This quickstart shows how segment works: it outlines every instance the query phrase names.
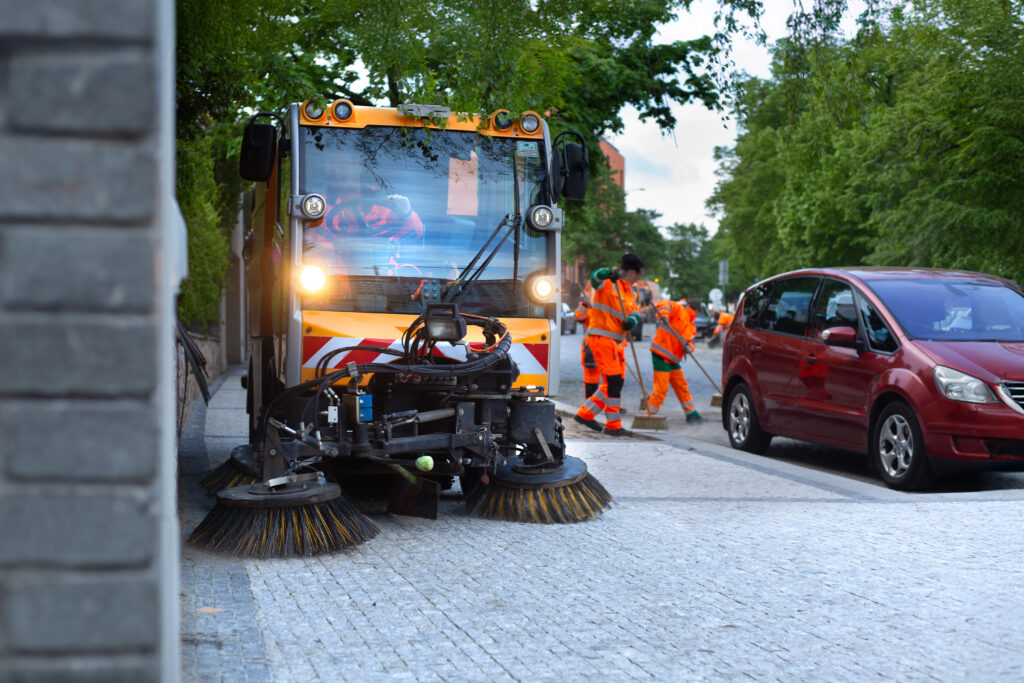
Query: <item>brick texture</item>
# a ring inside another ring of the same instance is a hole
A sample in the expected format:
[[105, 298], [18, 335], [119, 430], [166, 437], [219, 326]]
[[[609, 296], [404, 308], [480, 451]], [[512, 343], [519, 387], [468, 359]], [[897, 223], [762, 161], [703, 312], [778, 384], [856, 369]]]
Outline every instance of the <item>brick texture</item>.
[[103, 318], [62, 316], [47, 318], [34, 315], [0, 318], [0, 355], [7, 367], [4, 373], [0, 373], [0, 393], [21, 393], [62, 397], [70, 395], [101, 396], [141, 395], [150, 393], [155, 387], [155, 328], [150, 320], [116, 317]]
[[0, 185], [6, 189], [0, 196], [0, 218], [125, 223], [148, 221], [152, 217], [155, 200], [155, 175], [154, 154], [144, 146], [130, 143], [75, 139], [4, 136], [0, 133]]
[[121, 580], [111, 579], [58, 584], [42, 583], [9, 586], [4, 594], [6, 625], [10, 649], [19, 653], [135, 652], [152, 650], [157, 644], [157, 603], [154, 583], [150, 580], [126, 578]]
[[[142, 133], [150, 127], [154, 111], [154, 66], [148, 54], [140, 49], [96, 54], [84, 53], [32, 54], [14, 58], [11, 63], [9, 77], [9, 96], [23, 105], [10, 111], [9, 120], [16, 129], [81, 133], [85, 134]], [[125, 92], [133, 94], [128, 99], [122, 96]]]
[[0, 403], [0, 461], [4, 467], [4, 474], [14, 480], [58, 482], [143, 482], [155, 475], [156, 463], [150, 455], [156, 440], [156, 427], [151, 408], [146, 404], [121, 401], [104, 402], [86, 401], [31, 401]]
[[126, 233], [122, 230], [90, 231], [80, 229], [28, 227], [9, 230], [6, 235], [0, 234], [0, 261], [4, 266], [0, 272], [2, 299], [8, 309], [131, 312], [149, 312], [155, 299], [155, 279], [152, 238], [149, 234], [141, 232]]
[[154, 2], [138, 0], [54, 0], [0, 0], [0, 41], [19, 39], [87, 39], [139, 41], [151, 38], [154, 27]]
[[99, 567], [114, 565], [137, 566], [150, 561], [154, 553], [155, 521], [148, 513], [144, 503], [123, 499], [75, 497], [50, 495], [36, 497], [18, 496], [0, 500], [0, 518], [5, 521], [0, 527], [0, 567], [22, 564], [37, 566]]
[[172, 392], [157, 379], [172, 376], [172, 301], [175, 285], [162, 266], [176, 250], [166, 242], [163, 222], [173, 192], [172, 123], [173, 0], [0, 0], [0, 277], [0, 682], [118, 683], [178, 680], [178, 579], [174, 567], [178, 539], [171, 472], [173, 419]]
[[161, 679], [151, 658], [147, 659], [136, 656], [116, 657], [90, 658], [82, 657], [53, 659], [47, 658], [41, 661], [13, 661], [6, 665], [0, 664], [0, 681], [7, 683], [155, 683]]

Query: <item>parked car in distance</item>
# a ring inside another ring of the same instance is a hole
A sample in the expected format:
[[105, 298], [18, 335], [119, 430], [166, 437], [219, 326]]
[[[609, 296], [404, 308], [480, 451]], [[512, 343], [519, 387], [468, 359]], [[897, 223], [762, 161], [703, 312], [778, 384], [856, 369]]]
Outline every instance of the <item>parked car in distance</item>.
[[971, 272], [930, 269], [862, 268], [824, 268], [789, 272], [760, 282], [745, 291], [723, 348], [724, 425], [733, 447], [763, 454], [776, 434], [864, 453], [886, 485], [906, 490], [927, 488], [937, 474], [966, 469], [1024, 469], [1024, 294], [1016, 284], [1002, 278]]
[[575, 334], [577, 327], [577, 322], [575, 318], [574, 311], [567, 303], [563, 302], [561, 304], [561, 334], [566, 335]]
[[714, 328], [707, 307], [703, 304], [699, 304], [694, 322], [697, 332], [696, 339], [702, 339], [707, 338], [712, 332]]

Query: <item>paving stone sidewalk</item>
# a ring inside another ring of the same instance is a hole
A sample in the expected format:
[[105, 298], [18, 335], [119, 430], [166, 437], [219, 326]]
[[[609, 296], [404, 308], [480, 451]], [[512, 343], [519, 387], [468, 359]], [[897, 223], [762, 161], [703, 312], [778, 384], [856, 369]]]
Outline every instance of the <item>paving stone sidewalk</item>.
[[[444, 499], [438, 521], [372, 513], [382, 530], [377, 538], [346, 553], [307, 559], [245, 561], [216, 556], [185, 545], [182, 558], [183, 676], [184, 681], [565, 680], [804, 680], [923, 679], [1020, 680], [1024, 675], [1024, 533], [1024, 490], [911, 495], [687, 439], [668, 441], [571, 441], [570, 447], [615, 496], [615, 504], [597, 519], [577, 525], [510, 524], [467, 518], [458, 499]], [[186, 535], [211, 505], [195, 481], [245, 439], [244, 399], [236, 372], [220, 383], [210, 407], [194, 406], [191, 426], [206, 425], [202, 433], [188, 433], [182, 443], [182, 528]]]

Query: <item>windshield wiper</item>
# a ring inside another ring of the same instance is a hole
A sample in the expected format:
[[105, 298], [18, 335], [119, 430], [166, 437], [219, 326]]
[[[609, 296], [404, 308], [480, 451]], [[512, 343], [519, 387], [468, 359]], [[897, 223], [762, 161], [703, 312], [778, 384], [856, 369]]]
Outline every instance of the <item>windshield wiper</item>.
[[467, 287], [478, 279], [496, 255], [513, 230], [518, 231], [518, 217], [516, 217], [511, 227], [494, 246], [484, 261], [474, 268], [477, 262], [500, 231], [507, 223], [512, 216], [506, 214], [501, 220], [489, 237], [449, 288], [444, 296], [444, 303], [451, 303], [464, 292]]
[[[512, 296], [515, 297], [516, 282], [518, 278], [518, 272], [520, 245], [520, 236], [522, 219], [518, 176], [513, 158], [514, 212], [512, 216], [506, 214], [463, 271], [446, 292], [444, 299], [444, 303], [451, 303], [462, 294], [469, 285], [478, 280], [510, 235], [514, 233], [514, 251], [512, 289]], [[506, 224], [510, 217], [513, 219], [512, 226], [496, 244], [482, 263], [473, 270], [476, 263], [500, 230]]]

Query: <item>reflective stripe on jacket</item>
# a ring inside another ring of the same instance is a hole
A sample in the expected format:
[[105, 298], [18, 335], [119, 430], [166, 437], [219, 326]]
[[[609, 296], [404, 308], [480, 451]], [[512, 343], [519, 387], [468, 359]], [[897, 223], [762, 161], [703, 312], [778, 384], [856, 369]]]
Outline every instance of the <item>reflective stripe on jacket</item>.
[[[586, 334], [606, 337], [620, 341], [626, 338], [623, 323], [626, 317], [637, 310], [631, 286], [625, 279], [619, 279], [614, 282], [610, 279], [604, 279], [594, 292], [588, 318], [589, 329]], [[622, 300], [620, 307], [619, 292]]]
[[669, 362], [680, 363], [684, 355], [690, 348], [685, 349], [676, 334], [689, 342], [696, 334], [694, 319], [696, 314], [693, 310], [674, 301], [668, 300], [657, 301], [657, 310], [659, 315], [657, 319], [657, 330], [652, 340], [650, 348], [652, 352], [656, 353]]

